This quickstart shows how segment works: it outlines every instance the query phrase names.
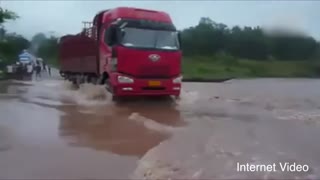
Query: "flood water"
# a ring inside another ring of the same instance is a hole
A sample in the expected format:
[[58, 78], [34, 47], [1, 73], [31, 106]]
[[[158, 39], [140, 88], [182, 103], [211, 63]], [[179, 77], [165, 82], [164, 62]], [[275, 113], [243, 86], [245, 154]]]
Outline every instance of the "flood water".
[[[280, 179], [320, 179], [320, 173], [320, 81], [305, 79], [268, 79], [234, 80], [222, 83], [183, 83], [183, 92], [180, 101], [166, 98], [143, 98], [126, 100], [114, 104], [102, 86], [86, 85], [74, 90], [69, 83], [57, 78], [50, 78], [37, 81], [8, 81], [0, 82], [0, 179], [167, 179], [171, 178], [186, 179], [257, 179]], [[237, 172], [237, 164], [254, 164], [276, 164], [278, 170], [270, 172]], [[308, 165], [308, 172], [299, 172], [281, 171], [279, 163], [283, 163]]]

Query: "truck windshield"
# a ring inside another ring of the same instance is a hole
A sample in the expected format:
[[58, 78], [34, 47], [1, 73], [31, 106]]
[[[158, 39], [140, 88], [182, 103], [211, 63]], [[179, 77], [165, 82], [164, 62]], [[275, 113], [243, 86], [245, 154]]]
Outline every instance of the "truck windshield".
[[179, 50], [178, 33], [175, 31], [153, 30], [148, 29], [128, 28], [130, 27], [123, 29], [124, 34], [122, 38], [121, 44], [127, 47], [148, 48], [153, 49]]

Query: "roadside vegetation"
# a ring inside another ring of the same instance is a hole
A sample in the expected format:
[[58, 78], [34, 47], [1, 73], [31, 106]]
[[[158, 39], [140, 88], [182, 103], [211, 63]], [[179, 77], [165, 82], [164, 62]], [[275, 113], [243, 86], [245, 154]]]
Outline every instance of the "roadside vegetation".
[[320, 76], [320, 43], [313, 38], [307, 35], [283, 29], [274, 29], [268, 32], [259, 27], [245, 27], [241, 28], [237, 26], [230, 28], [223, 24], [214, 22], [209, 18], [201, 18], [198, 25], [182, 30], [182, 47], [184, 55], [183, 64], [184, 76], [187, 78], [201, 78], [206, 79], [236, 77], [244, 78], [251, 77], [316, 77]]
[[18, 18], [17, 14], [14, 13], [14, 12], [4, 9], [3, 10], [0, 6], [0, 79], [3, 79], [4, 77], [4, 73], [5, 67], [7, 63], [7, 59], [9, 58], [12, 53], [13, 47], [10, 46], [10, 42], [8, 42], [6, 37], [5, 36], [6, 31], [5, 30], [3, 25], [6, 21], [10, 20], [14, 20]]
[[[237, 78], [260, 77], [320, 77], [320, 43], [313, 38], [304, 34], [292, 32], [281, 29], [266, 32], [261, 27], [229, 27], [224, 24], [215, 22], [209, 18], [201, 18], [198, 24], [192, 27], [181, 30], [183, 56], [183, 73], [185, 78], [215, 79], [236, 77]], [[17, 14], [8, 10], [1, 9], [0, 14], [0, 71], [4, 70], [6, 64], [13, 63], [17, 60], [17, 56], [23, 49], [27, 49], [32, 53], [42, 58], [53, 66], [58, 67], [57, 57], [58, 47], [58, 37], [52, 34], [41, 32], [35, 34], [31, 40], [26, 39], [21, 35], [14, 33], [6, 32], [4, 25], [5, 21], [14, 20], [19, 18]], [[4, 74], [0, 72], [0, 78]]]
[[35, 34], [33, 38], [29, 40], [21, 35], [13, 32], [7, 32], [5, 28], [5, 23], [9, 21], [13, 21], [19, 18], [19, 17], [16, 13], [9, 10], [0, 8], [0, 79], [4, 79], [6, 65], [11, 64], [16, 62], [19, 54], [25, 49], [34, 54], [47, 60], [47, 63], [57, 65], [57, 40], [58, 38], [52, 35], [47, 36], [43, 33], [39, 33]]
[[245, 59], [221, 56], [214, 56], [208, 57], [194, 56], [192, 57], [185, 57], [183, 60], [183, 70], [184, 78], [189, 79], [199, 79], [206, 80], [215, 79], [238, 78], [268, 77], [299, 77], [312, 78], [319, 77], [320, 73], [320, 66], [319, 62], [313, 61], [286, 61], [276, 60], [260, 61]]

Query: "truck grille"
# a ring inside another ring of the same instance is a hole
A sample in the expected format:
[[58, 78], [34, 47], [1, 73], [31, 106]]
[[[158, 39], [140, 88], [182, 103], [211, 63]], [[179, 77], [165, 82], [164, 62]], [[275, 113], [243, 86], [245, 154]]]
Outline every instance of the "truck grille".
[[139, 70], [139, 74], [140, 78], [166, 78], [170, 77], [170, 71], [169, 66], [141, 66]]

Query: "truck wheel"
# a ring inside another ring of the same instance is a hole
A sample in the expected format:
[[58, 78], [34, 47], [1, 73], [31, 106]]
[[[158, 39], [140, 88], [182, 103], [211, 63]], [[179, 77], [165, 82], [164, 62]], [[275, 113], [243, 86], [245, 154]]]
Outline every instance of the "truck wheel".
[[79, 88], [79, 86], [76, 79], [73, 79], [71, 80], [73, 88]]
[[78, 85], [82, 84], [81, 83], [81, 78], [78, 74], [75, 78], [75, 83]]
[[90, 83], [95, 85], [99, 84], [96, 82], [98, 81], [97, 78], [93, 77], [90, 78]]
[[88, 76], [84, 76], [84, 83], [90, 83], [91, 81], [90, 77], [87, 75]]
[[98, 86], [99, 85], [101, 85], [105, 84], [105, 80], [103, 76], [101, 76], [97, 81]]
[[118, 97], [120, 96], [112, 95], [112, 101], [116, 102], [119, 101], [120, 98]]
[[176, 100], [180, 100], [181, 98], [181, 96], [179, 95], [175, 95], [177, 96], [174, 96]]

